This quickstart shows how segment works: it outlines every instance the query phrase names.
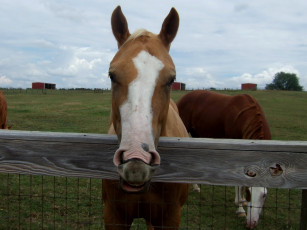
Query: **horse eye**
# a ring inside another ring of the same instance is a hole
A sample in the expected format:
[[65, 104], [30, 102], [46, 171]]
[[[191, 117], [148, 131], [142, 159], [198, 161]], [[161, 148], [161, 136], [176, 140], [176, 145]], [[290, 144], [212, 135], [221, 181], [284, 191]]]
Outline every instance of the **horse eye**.
[[109, 72], [109, 76], [112, 82], [115, 83], [116, 81], [115, 74], [111, 72]]
[[172, 76], [167, 85], [170, 87], [171, 87], [174, 82], [176, 78], [176, 76]]

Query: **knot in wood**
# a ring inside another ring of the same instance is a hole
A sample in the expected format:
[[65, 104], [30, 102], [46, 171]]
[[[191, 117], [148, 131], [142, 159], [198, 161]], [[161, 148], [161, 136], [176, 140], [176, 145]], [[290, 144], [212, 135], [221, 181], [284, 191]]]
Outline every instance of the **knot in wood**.
[[278, 176], [282, 175], [283, 171], [282, 166], [281, 168], [280, 164], [276, 164], [276, 166], [274, 167], [270, 167], [269, 170], [271, 175], [274, 176]]
[[260, 168], [258, 166], [254, 165], [249, 165], [251, 166], [247, 166], [244, 170], [245, 175], [249, 177], [255, 177], [259, 174], [257, 173], [260, 173]]
[[244, 173], [248, 176], [250, 177], [254, 177], [258, 174], [256, 172], [249, 170], [248, 170]]

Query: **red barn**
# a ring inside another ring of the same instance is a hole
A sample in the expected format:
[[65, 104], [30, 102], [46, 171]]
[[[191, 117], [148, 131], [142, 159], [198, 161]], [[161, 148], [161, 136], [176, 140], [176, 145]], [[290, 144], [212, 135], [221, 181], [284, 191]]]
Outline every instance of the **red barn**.
[[241, 90], [257, 90], [257, 84], [251, 83], [243, 83], [245, 84], [241, 84]]
[[180, 82], [174, 82], [172, 86], [172, 90], [185, 90], [185, 84]]
[[37, 82], [33, 82], [32, 85], [32, 89], [56, 89], [56, 84], [50, 83]]

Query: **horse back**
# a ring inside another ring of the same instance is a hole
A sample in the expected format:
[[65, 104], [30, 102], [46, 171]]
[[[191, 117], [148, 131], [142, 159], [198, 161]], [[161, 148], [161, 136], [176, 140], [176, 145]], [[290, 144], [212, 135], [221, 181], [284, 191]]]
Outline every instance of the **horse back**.
[[271, 133], [264, 113], [261, 107], [255, 99], [249, 95], [246, 94], [231, 96], [203, 90], [198, 90], [187, 94], [180, 99], [177, 104], [180, 116], [182, 119], [189, 133], [194, 137], [222, 138], [245, 139], [271, 139]]
[[227, 106], [228, 100], [226, 100], [228, 96], [208, 91], [199, 90], [193, 91], [185, 95], [179, 100], [177, 104], [180, 116], [188, 131], [192, 137], [224, 138], [225, 134], [224, 126], [225, 118], [224, 119], [225, 114], [224, 111]]

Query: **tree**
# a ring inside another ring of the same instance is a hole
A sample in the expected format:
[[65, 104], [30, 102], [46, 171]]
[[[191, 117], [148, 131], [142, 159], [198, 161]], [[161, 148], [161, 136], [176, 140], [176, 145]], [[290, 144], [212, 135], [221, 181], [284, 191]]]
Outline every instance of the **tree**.
[[270, 90], [279, 90], [298, 91], [302, 91], [303, 89], [303, 87], [299, 85], [299, 80], [296, 74], [292, 73], [278, 72], [280, 73], [276, 73], [272, 83], [266, 85], [265, 89]]

